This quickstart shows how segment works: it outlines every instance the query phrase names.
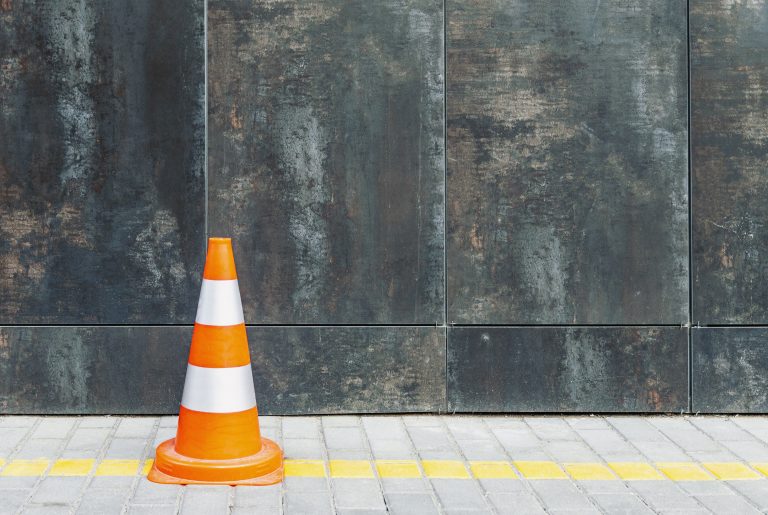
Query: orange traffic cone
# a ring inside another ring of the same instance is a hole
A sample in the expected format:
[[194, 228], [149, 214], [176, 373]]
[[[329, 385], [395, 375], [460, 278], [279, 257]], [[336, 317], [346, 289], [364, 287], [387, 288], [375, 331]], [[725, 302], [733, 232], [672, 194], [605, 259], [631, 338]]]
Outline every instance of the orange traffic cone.
[[275, 442], [261, 437], [244, 319], [230, 238], [210, 238], [181, 404], [176, 438], [161, 443], [157, 448], [155, 461], [147, 479], [156, 483], [187, 484], [267, 485], [281, 482], [283, 475], [283, 452]]

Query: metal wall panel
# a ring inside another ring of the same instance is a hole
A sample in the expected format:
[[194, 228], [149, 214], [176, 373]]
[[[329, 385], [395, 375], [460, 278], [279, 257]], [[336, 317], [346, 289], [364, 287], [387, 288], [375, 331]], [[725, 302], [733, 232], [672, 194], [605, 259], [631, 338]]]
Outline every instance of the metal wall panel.
[[204, 250], [205, 193], [204, 168], [204, 6], [202, 0], [135, 2], [64, 0], [3, 2], [0, 11], [0, 285], [0, 323], [191, 323]]
[[448, 411], [473, 412], [493, 411], [524, 412], [679, 412], [688, 410], [688, 362], [687, 329], [676, 327], [464, 327], [449, 329], [447, 364]]
[[447, 215], [448, 320], [460, 324], [659, 324], [687, 322], [688, 314], [686, 3], [675, 0], [556, 1], [552, 0], [447, 0]]
[[691, 37], [691, 123], [692, 163], [693, 321], [705, 324], [764, 324], [768, 323], [768, 210], [768, 176], [765, 169], [768, 156], [768, 3], [763, 1], [735, 2], [724, 0], [692, 0], [690, 17]]
[[[248, 327], [255, 385], [261, 414], [340, 413], [356, 412], [432, 412], [445, 410], [445, 338], [443, 329], [424, 327]], [[0, 413], [102, 413], [161, 414], [177, 412], [182, 392], [192, 328], [187, 326], [94, 327], [0, 327]]]
[[692, 411], [706, 413], [768, 413], [768, 327], [743, 328], [692, 328], [691, 368], [692, 372]]
[[210, 0], [208, 25], [210, 234], [237, 237], [235, 252], [242, 284], [246, 319], [249, 323], [394, 324], [443, 322], [444, 171], [443, 102], [443, 12], [440, 0], [397, 1], [287, 0], [248, 2], [238, 0]]

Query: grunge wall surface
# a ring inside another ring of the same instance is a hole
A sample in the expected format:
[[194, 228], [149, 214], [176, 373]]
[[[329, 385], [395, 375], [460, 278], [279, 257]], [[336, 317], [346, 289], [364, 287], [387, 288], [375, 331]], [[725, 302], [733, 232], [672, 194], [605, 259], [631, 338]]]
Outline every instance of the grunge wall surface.
[[457, 412], [758, 412], [768, 410], [767, 280], [768, 4], [762, 0], [608, 0], [382, 0], [169, 1], [7, 0], [0, 7], [0, 413], [170, 413], [178, 409], [207, 236], [233, 236], [259, 401], [262, 413]]

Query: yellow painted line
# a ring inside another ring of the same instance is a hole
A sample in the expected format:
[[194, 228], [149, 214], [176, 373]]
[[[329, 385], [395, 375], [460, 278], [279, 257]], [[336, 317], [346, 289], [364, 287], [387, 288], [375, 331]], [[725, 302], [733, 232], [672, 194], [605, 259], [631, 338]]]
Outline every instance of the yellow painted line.
[[365, 460], [331, 460], [329, 463], [330, 473], [331, 477], [342, 478], [373, 478], [374, 476], [370, 462]]
[[321, 460], [284, 460], [284, 470], [285, 476], [292, 477], [325, 477], [325, 463]]
[[517, 476], [512, 467], [508, 462], [502, 461], [472, 461], [469, 463], [472, 474], [479, 479], [517, 479]]
[[421, 478], [422, 476], [416, 461], [412, 460], [377, 460], [375, 463], [379, 476], [383, 478]]
[[689, 462], [663, 462], [656, 463], [656, 467], [668, 478], [675, 481], [705, 481], [715, 479], [710, 475], [701, 467], [697, 463]]
[[12, 460], [0, 473], [0, 476], [39, 476], [43, 474], [48, 467], [50, 462], [46, 459], [35, 459], [31, 460], [25, 459]]
[[568, 479], [568, 477], [557, 463], [549, 461], [513, 461], [514, 465], [526, 479]]
[[139, 460], [112, 459], [108, 459], [100, 462], [97, 467], [95, 472], [95, 476], [135, 476], [139, 470]]
[[563, 466], [568, 474], [575, 480], [616, 480], [618, 479], [608, 467], [600, 463], [565, 463]]
[[154, 461], [155, 460], [151, 458], [146, 460], [145, 460], [141, 473], [141, 474], [145, 476], [149, 474], [149, 473], [152, 468]]
[[[768, 476], [768, 463], [750, 463], [750, 466], [757, 470], [762, 474]], [[0, 466], [2, 466], [1, 463]]]
[[711, 472], [716, 478], [723, 480], [747, 480], [758, 479], [762, 478], [759, 474], [742, 463], [736, 462], [712, 462], [708, 463], [702, 463], [702, 466]]
[[95, 461], [94, 459], [58, 459], [53, 465], [49, 473], [50, 476], [87, 476], [93, 468]]
[[430, 478], [449, 478], [464, 479], [471, 478], [463, 462], [456, 460], [422, 460], [422, 466], [426, 476]]
[[660, 480], [665, 479], [663, 475], [658, 472], [654, 467], [647, 463], [639, 462], [612, 462], [607, 464], [622, 480]]

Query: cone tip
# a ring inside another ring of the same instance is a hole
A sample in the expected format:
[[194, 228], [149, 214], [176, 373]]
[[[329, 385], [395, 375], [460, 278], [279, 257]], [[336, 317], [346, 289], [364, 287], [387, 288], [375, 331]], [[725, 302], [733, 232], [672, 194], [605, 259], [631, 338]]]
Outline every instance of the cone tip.
[[208, 249], [203, 276], [206, 279], [221, 280], [231, 280], [237, 278], [231, 242], [231, 238], [217, 237], [212, 237], [208, 239]]

